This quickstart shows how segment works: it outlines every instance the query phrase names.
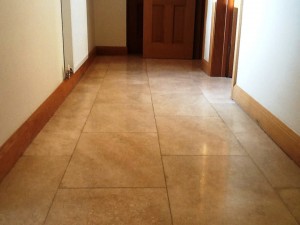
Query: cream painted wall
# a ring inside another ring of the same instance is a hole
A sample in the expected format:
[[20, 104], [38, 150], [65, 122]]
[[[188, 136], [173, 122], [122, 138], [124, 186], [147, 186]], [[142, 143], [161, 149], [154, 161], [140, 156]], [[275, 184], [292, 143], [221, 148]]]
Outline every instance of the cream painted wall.
[[238, 70], [237, 85], [240, 87], [297, 133], [300, 135], [300, 58], [300, 0], [291, 0], [283, 2], [279, 0], [266, 1], [256, 0], [244, 0], [242, 24]]
[[94, 0], [94, 8], [95, 30], [95, 40], [96, 46], [119, 46], [123, 47], [126, 46], [126, 0]]
[[0, 146], [6, 141], [58, 86], [62, 82], [63, 76], [62, 32], [61, 21], [61, 9], [59, 0], [34, 0], [30, 1], [10, 0], [1, 0], [0, 15], [0, 25], [1, 29], [0, 42], [0, 125]]

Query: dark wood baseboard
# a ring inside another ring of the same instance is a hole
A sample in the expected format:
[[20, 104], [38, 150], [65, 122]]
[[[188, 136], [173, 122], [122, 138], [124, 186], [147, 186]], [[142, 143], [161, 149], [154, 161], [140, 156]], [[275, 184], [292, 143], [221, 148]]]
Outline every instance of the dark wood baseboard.
[[300, 166], [300, 136], [297, 134], [265, 108], [250, 96], [246, 92], [236, 85], [235, 85], [233, 89], [233, 98], [244, 110], [247, 113], [254, 119], [257, 121], [260, 126], [273, 140], [277, 145], [281, 147], [282, 150], [288, 155]]
[[76, 85], [81, 78], [84, 73], [90, 65], [96, 55], [96, 48], [90, 52], [89, 56], [85, 63], [80, 67], [76, 73], [72, 75], [70, 79], [62, 82], [57, 88], [43, 103], [21, 126], [0, 148], [0, 181], [4, 178], [22, 155], [26, 149], [41, 130], [53, 115], [58, 108], [63, 102], [68, 95]]
[[126, 55], [128, 54], [128, 50], [127, 47], [122, 47], [106, 46], [98, 46], [96, 47], [97, 55]]

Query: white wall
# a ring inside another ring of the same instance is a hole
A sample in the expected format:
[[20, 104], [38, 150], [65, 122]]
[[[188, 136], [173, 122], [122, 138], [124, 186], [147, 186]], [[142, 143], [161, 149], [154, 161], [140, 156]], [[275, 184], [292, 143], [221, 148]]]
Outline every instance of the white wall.
[[242, 24], [240, 48], [237, 81], [237, 85], [240, 87], [297, 133], [300, 135], [300, 0], [289, 0], [283, 2], [279, 0], [244, 0]]
[[94, 0], [94, 9], [95, 31], [95, 40], [96, 46], [113, 46], [122, 47], [126, 46], [126, 0]]
[[87, 0], [63, 0], [63, 24], [64, 28], [65, 60], [66, 66], [69, 65], [73, 68], [74, 71], [77, 71], [87, 58], [88, 56], [88, 33], [87, 10]]
[[0, 25], [1, 29], [0, 42], [0, 142], [0, 146], [5, 142], [60, 84], [63, 78], [62, 30], [61, 21], [61, 9], [59, 0], [39, 0], [31, 1], [9, 0], [1, 0], [0, 15]]
[[215, 1], [213, 0], [207, 0], [206, 3], [206, 21], [204, 35], [204, 56], [203, 58], [208, 62], [209, 62], [210, 54], [211, 36], [212, 22], [213, 5]]
[[71, 9], [72, 27], [73, 49], [73, 59], [74, 69], [75, 71], [85, 62], [88, 57], [88, 40], [87, 19], [87, 5], [86, 0], [71, 0]]

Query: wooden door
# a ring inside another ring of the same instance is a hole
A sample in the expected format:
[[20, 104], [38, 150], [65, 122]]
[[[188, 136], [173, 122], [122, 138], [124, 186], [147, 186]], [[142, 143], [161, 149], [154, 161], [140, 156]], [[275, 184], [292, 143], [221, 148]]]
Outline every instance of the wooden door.
[[155, 58], [167, 58], [188, 59], [192, 59], [193, 55], [194, 28], [195, 12], [195, 0], [144, 0], [144, 27], [143, 50], [144, 57]]

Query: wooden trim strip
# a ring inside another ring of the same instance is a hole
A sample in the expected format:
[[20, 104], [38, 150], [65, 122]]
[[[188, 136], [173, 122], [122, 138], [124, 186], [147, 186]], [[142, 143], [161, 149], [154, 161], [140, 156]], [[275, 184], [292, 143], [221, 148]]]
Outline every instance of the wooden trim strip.
[[284, 152], [288, 155], [300, 166], [300, 136], [292, 130], [285, 124], [255, 100], [239, 87], [235, 84], [233, 91], [233, 98], [251, 117], [257, 121], [260, 126], [273, 140], [276, 143], [281, 147]]
[[206, 74], [210, 76], [211, 72], [211, 70], [210, 65], [211, 67], [210, 62], [209, 64], [206, 60], [202, 59], [200, 64], [201, 68]]
[[94, 49], [89, 55], [88, 59], [86, 61], [70, 79], [62, 82], [58, 87], [43, 103], [21, 126], [0, 148], [0, 181], [4, 178], [22, 155], [26, 149], [41, 130], [46, 124], [58, 108], [63, 102], [68, 95], [80, 80], [84, 73], [91, 64], [93, 60], [96, 55], [96, 49]]
[[96, 52], [97, 50], [97, 55], [126, 55], [128, 54], [128, 50], [127, 47], [123, 47], [107, 46], [97, 46], [96, 49], [97, 49]]

